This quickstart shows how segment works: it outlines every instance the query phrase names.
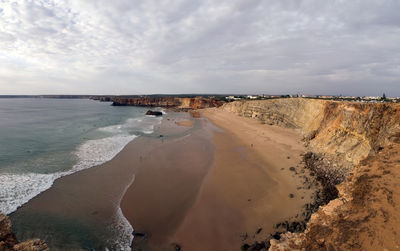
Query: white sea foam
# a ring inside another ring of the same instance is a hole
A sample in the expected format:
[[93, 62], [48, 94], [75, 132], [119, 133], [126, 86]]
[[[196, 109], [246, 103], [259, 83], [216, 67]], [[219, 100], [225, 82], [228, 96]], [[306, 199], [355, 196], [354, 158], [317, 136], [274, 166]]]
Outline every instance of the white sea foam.
[[131, 182], [126, 186], [122, 195], [119, 199], [118, 204], [117, 212], [112, 221], [111, 227], [111, 231], [115, 233], [116, 237], [110, 244], [112, 249], [115, 250], [131, 250], [131, 246], [133, 239], [133, 234], [132, 234], [134, 230], [124, 215], [119, 205], [121, 203], [123, 196], [134, 181], [134, 177], [133, 175]]
[[19, 207], [42, 192], [50, 188], [56, 179], [73, 173], [85, 169], [98, 165], [110, 160], [122, 150], [124, 146], [136, 137], [135, 135], [130, 135], [129, 130], [134, 128], [145, 133], [153, 133], [154, 123], [159, 123], [159, 120], [144, 121], [144, 117], [127, 119], [123, 124], [108, 126], [98, 130], [108, 132], [112, 135], [106, 138], [89, 140], [81, 144], [74, 153], [77, 158], [77, 162], [70, 170], [63, 172], [59, 172], [47, 174], [29, 173], [14, 174], [12, 173], [0, 173], [0, 213], [9, 214], [13, 212]]
[[50, 174], [45, 174], [26, 173], [22, 174], [0, 174], [0, 213], [9, 214], [16, 210], [20, 206], [27, 202], [34, 197], [51, 187], [55, 179], [61, 177], [60, 173]]
[[118, 125], [106, 126], [108, 127], [99, 128], [99, 130], [104, 132], [116, 134], [114, 133], [125, 133], [129, 132], [133, 130], [135, 131], [139, 131], [143, 133], [148, 134], [152, 133], [154, 129], [154, 124], [160, 123], [162, 119], [158, 117], [154, 116], [145, 116], [147, 117], [131, 118], [126, 120], [125, 123]]
[[121, 133], [122, 131], [122, 125], [114, 125], [110, 126], [101, 128], [98, 129], [101, 131], [112, 133]]
[[126, 251], [131, 250], [131, 246], [133, 239], [133, 228], [130, 224], [129, 222], [123, 214], [121, 209], [122, 208], [118, 207], [116, 217], [115, 215], [114, 224], [111, 226], [113, 227], [117, 237], [111, 245], [113, 250], [121, 250]]
[[7, 214], [14, 212], [17, 208], [42, 192], [50, 188], [56, 179], [73, 173], [85, 169], [104, 163], [109, 160], [110, 160], [122, 150], [126, 144], [132, 140], [137, 136], [131, 135], [118, 135], [101, 139], [90, 140], [80, 145], [75, 153], [78, 159], [77, 164], [70, 170], [63, 172], [59, 172], [48, 174], [28, 173], [18, 174], [0, 173], [0, 212]]
[[78, 158], [78, 163], [72, 168], [71, 173], [98, 165], [110, 160], [120, 152], [125, 146], [127, 144], [137, 136], [133, 135], [118, 135], [111, 137], [100, 139], [86, 141], [85, 143], [79, 146], [75, 154]]
[[[56, 179], [106, 162], [113, 158], [132, 140], [138, 136], [130, 134], [130, 131], [140, 131], [146, 134], [153, 133], [154, 125], [161, 123], [162, 118], [140, 118], [132, 118], [127, 120], [122, 124], [100, 128], [98, 129], [111, 135], [105, 138], [89, 140], [79, 145], [74, 153], [77, 159], [77, 163], [68, 171], [47, 174], [29, 173], [14, 174], [12, 173], [0, 173], [0, 213], [9, 214], [15, 211], [21, 206], [42, 192], [50, 188]], [[123, 214], [121, 209], [118, 206], [116, 218], [113, 225], [118, 233], [114, 245], [118, 246], [118, 250], [130, 250], [130, 245], [133, 238], [132, 234], [133, 229]]]

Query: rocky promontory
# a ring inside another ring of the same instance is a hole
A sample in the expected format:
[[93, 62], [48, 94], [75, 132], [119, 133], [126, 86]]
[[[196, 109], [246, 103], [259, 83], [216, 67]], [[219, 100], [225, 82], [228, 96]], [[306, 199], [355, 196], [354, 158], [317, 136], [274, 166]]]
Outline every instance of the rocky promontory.
[[161, 97], [121, 97], [115, 96], [114, 97], [110, 97], [106, 100], [111, 101], [113, 106], [132, 106], [153, 107], [157, 107], [174, 108], [182, 110], [198, 109], [222, 106], [223, 102], [212, 98], [200, 97], [189, 98], [181, 97], [167, 97], [169, 96]]
[[11, 221], [8, 216], [4, 215], [5, 214], [0, 214], [0, 251], [23, 251], [27, 250], [32, 251], [48, 251], [49, 249], [45, 243], [39, 239], [35, 239], [29, 240], [19, 243], [16, 237], [12, 231], [12, 226]]

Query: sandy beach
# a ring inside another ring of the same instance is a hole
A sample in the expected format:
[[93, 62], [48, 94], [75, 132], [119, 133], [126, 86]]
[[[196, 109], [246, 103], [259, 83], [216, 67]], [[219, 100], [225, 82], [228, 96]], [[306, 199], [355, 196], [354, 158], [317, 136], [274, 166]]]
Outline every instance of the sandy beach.
[[[189, 134], [192, 127], [177, 126], [174, 122], [187, 120], [190, 116], [184, 113], [172, 113], [164, 116], [163, 122], [155, 128], [155, 133], [140, 136], [132, 141], [116, 156], [111, 160], [101, 165], [94, 167], [57, 179], [51, 188], [40, 194], [21, 207], [11, 215], [19, 239], [40, 238], [46, 241], [50, 247], [63, 247], [63, 250], [76, 250], [83, 247], [89, 247], [101, 250], [108, 246], [115, 250], [121, 249], [118, 245], [114, 246], [107, 241], [114, 238], [123, 230], [126, 234], [131, 235], [121, 221], [119, 206], [126, 189], [133, 182], [140, 184], [141, 179], [137, 179], [136, 175], [140, 177], [141, 162], [152, 157], [152, 151], [163, 146], [164, 142], [172, 142]], [[163, 202], [153, 195], [147, 198], [157, 198], [155, 202]], [[158, 166], [168, 167], [159, 162]], [[116, 227], [120, 229], [110, 229], [110, 226]], [[40, 228], [39, 232], [32, 230]], [[210, 160], [204, 156], [203, 160]], [[172, 153], [169, 158], [174, 158]], [[160, 159], [153, 159], [160, 162]]]
[[[304, 204], [310, 201], [310, 190], [297, 190], [302, 181], [288, 168], [297, 166], [301, 160], [300, 153], [304, 152], [300, 134], [293, 130], [262, 124], [256, 120], [241, 117], [219, 109], [207, 109], [194, 116], [189, 113], [170, 113], [164, 116], [162, 123], [156, 128], [153, 134], [140, 136], [132, 141], [115, 157], [107, 163], [58, 179], [51, 188], [30, 201], [12, 215], [17, 226], [46, 229], [49, 234], [57, 232], [57, 227], [64, 228], [71, 227], [71, 235], [48, 238], [44, 235], [39, 237], [56, 246], [59, 241], [67, 248], [72, 250], [78, 246], [94, 246], [100, 249], [108, 245], [102, 238], [107, 238], [110, 233], [107, 228], [111, 221], [118, 218], [119, 203], [125, 217], [134, 228], [136, 235], [133, 242], [132, 250], [176, 250], [177, 246], [184, 250], [239, 250], [243, 244], [265, 239], [269, 234], [274, 232], [273, 224], [297, 215]], [[76, 230], [81, 228], [86, 237], [81, 240]], [[25, 231], [24, 239], [31, 238], [35, 234]]]
[[[134, 250], [172, 250], [178, 246], [185, 250], [240, 250], [241, 245], [261, 240], [273, 232], [273, 224], [298, 214], [304, 204], [310, 201], [310, 191], [296, 189], [303, 182], [288, 169], [292, 166], [296, 166], [301, 160], [300, 154], [304, 151], [300, 134], [291, 129], [280, 128], [275, 126], [263, 125], [256, 120], [249, 119], [216, 109], [202, 111], [202, 118], [194, 120], [195, 127], [191, 133], [183, 138], [168, 140], [154, 150], [139, 164], [133, 185], [128, 189], [122, 201], [121, 206], [124, 214], [139, 234], [134, 241]], [[189, 126], [185, 123], [182, 127]], [[142, 234], [147, 235], [143, 239]]]

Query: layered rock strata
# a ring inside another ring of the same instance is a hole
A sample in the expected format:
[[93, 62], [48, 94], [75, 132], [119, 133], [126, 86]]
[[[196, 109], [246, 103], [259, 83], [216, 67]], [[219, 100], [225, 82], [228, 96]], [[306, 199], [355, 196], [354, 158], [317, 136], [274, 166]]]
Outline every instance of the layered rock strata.
[[396, 250], [400, 248], [400, 216], [395, 212], [400, 212], [400, 191], [398, 187], [400, 183], [400, 104], [379, 104], [327, 101], [295, 98], [261, 101], [247, 101], [227, 103], [221, 108], [235, 113], [242, 116], [257, 118], [263, 123], [288, 127], [296, 128], [303, 133], [305, 142], [310, 152], [304, 155], [305, 167], [310, 169], [321, 181], [323, 189], [327, 188], [327, 193], [335, 193], [325, 197], [330, 199], [321, 204], [328, 204], [320, 207], [311, 217], [303, 233], [285, 233], [270, 241], [271, 245], [270, 250]]
[[257, 101], [240, 101], [224, 104], [221, 109], [227, 110], [242, 116], [257, 118], [263, 123], [272, 124], [300, 129], [303, 134], [310, 148], [314, 151], [334, 156], [337, 161], [346, 166], [342, 168], [350, 169], [371, 154], [376, 153], [380, 148], [392, 143], [400, 143], [400, 104], [381, 104], [342, 102], [317, 100], [297, 98], [292, 99], [284, 99]]
[[338, 198], [319, 208], [317, 212], [312, 215], [303, 233], [286, 233], [281, 235], [279, 240], [270, 240], [271, 246], [269, 250], [277, 251], [290, 250], [400, 250], [400, 244], [399, 232], [400, 226], [400, 192], [398, 188], [400, 181], [400, 144], [391, 144], [380, 152], [363, 160], [357, 165], [344, 182], [337, 186], [339, 193]]
[[161, 107], [183, 109], [200, 109], [204, 108], [217, 107], [221, 106], [224, 102], [210, 98], [199, 97], [193, 98], [188, 98], [166, 97], [143, 97], [131, 98], [117, 97], [113, 97], [108, 101], [112, 101], [114, 106], [134, 106], [157, 107]]

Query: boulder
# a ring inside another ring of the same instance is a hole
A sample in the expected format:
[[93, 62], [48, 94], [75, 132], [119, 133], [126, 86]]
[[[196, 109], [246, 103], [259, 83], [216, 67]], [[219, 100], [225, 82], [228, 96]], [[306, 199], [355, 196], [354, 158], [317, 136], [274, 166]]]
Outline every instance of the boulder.
[[162, 116], [164, 114], [162, 112], [149, 110], [146, 112], [146, 116], [147, 115]]
[[0, 214], [0, 251], [22, 251], [26, 250], [35, 251], [47, 251], [49, 250], [46, 244], [42, 241], [38, 239], [28, 240], [24, 242], [19, 243], [12, 231], [12, 226], [9, 217], [3, 214]]
[[49, 250], [46, 244], [42, 240], [36, 239], [31, 239], [33, 240], [28, 240], [24, 242], [14, 245], [13, 250], [18, 251], [30, 250], [35, 251], [47, 251]]
[[0, 214], [0, 250], [7, 250], [11, 248], [16, 244], [18, 243], [18, 242], [15, 236], [12, 232], [12, 227], [10, 219], [6, 215], [2, 214]]

